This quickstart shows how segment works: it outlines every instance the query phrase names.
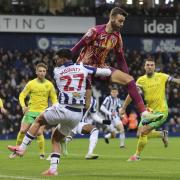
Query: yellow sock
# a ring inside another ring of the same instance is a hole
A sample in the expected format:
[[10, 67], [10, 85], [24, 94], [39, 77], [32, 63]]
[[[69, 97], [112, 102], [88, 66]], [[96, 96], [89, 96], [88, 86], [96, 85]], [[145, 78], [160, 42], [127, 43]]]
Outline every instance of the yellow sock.
[[16, 143], [16, 145], [20, 145], [22, 142], [25, 135], [24, 133], [19, 132], [17, 136]]
[[145, 136], [140, 136], [138, 140], [137, 147], [135, 155], [140, 156], [140, 155], [144, 148], [147, 143], [147, 135], [143, 135]]
[[157, 131], [153, 130], [147, 135], [149, 139], [150, 138], [161, 138], [162, 137], [161, 132], [162, 131]]
[[45, 142], [44, 135], [39, 135], [38, 137], [37, 135], [37, 140], [39, 147], [39, 151], [40, 155], [44, 155], [45, 154], [44, 145], [45, 147]]

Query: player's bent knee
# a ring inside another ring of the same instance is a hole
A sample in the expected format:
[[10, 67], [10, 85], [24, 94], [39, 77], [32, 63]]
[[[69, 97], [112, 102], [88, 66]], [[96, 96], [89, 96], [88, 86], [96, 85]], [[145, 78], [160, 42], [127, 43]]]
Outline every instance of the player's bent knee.
[[40, 126], [47, 125], [47, 122], [44, 117], [43, 113], [41, 114], [35, 119], [35, 123], [39, 124]]
[[96, 127], [90, 124], [87, 124], [83, 126], [82, 130], [82, 134], [90, 134], [91, 132], [91, 131]]

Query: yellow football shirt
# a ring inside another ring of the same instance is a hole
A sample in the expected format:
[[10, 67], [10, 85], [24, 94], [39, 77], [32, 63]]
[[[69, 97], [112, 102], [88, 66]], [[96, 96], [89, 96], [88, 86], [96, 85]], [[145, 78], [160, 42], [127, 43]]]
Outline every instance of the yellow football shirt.
[[3, 103], [1, 97], [0, 99], [0, 108], [4, 107], [3, 106]]
[[45, 110], [48, 106], [48, 99], [50, 98], [52, 103], [54, 104], [57, 103], [57, 97], [55, 89], [53, 85], [50, 81], [46, 79], [42, 82], [40, 81], [36, 78], [28, 82], [23, 90], [20, 94], [19, 96], [19, 100], [22, 108], [23, 107], [25, 106], [25, 98], [29, 95], [30, 98], [28, 103], [29, 111], [32, 112], [41, 112]]
[[153, 73], [155, 74], [151, 77], [149, 77], [146, 75], [139, 77], [137, 81], [137, 85], [141, 88], [144, 94], [144, 98], [146, 102], [147, 107], [151, 108], [155, 111], [159, 111], [161, 112], [168, 111], [168, 107], [167, 105], [165, 87], [166, 89], [166, 83], [169, 77], [170, 76], [164, 73]]

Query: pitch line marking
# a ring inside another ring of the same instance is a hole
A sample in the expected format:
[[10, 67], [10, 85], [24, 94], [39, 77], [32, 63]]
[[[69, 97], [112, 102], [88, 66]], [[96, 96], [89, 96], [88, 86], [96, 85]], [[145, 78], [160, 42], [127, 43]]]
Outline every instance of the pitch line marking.
[[0, 178], [6, 178], [11, 179], [15, 179], [28, 180], [50, 180], [48, 179], [38, 178], [28, 177], [20, 176], [16, 176], [2, 175], [0, 173]]

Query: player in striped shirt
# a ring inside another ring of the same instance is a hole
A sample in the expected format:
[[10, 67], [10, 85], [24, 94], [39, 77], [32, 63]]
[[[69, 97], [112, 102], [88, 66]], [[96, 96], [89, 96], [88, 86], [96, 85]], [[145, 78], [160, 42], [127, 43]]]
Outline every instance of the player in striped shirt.
[[49, 169], [42, 173], [42, 175], [49, 176], [54, 176], [58, 174], [57, 169], [58, 164], [60, 160], [60, 155], [61, 149], [60, 142], [64, 140], [64, 139], [79, 122], [82, 118], [83, 114], [83, 109], [85, 105], [85, 98], [86, 90], [88, 79], [88, 75], [110, 76], [111, 72], [110, 69], [104, 69], [92, 67], [85, 66], [82, 64], [74, 64], [71, 59], [72, 57], [71, 51], [68, 49], [60, 49], [56, 54], [54, 58], [57, 66], [54, 70], [54, 76], [59, 92], [59, 103], [58, 103], [47, 109], [38, 116], [26, 134], [21, 145], [19, 146], [8, 146], [8, 149], [12, 151], [21, 156], [24, 154], [28, 146], [36, 136], [41, 126], [46, 125], [56, 125], [61, 124], [55, 128], [52, 134], [52, 151], [50, 165]]
[[[150, 58], [145, 59], [145, 68], [146, 74], [138, 78], [137, 83], [138, 86], [141, 90], [144, 96], [144, 99], [146, 103], [149, 108], [154, 110], [156, 114], [160, 113], [164, 116], [158, 119], [160, 120], [154, 122], [150, 122], [145, 120], [145, 119], [140, 122], [138, 129], [137, 135], [139, 138], [136, 151], [134, 155], [129, 158], [128, 161], [136, 161], [140, 160], [140, 155], [147, 143], [147, 139], [150, 138], [162, 138], [165, 147], [169, 146], [168, 145], [168, 132], [164, 130], [165, 131], [159, 131], [155, 129], [157, 129], [163, 124], [167, 121], [168, 113], [168, 108], [165, 91], [167, 82], [168, 83], [175, 83], [180, 84], [180, 79], [178, 79], [168, 75], [169, 74], [155, 72], [155, 63], [154, 59], [149, 57]], [[125, 101], [121, 110], [121, 114], [124, 114], [126, 108], [131, 101], [131, 98], [128, 96]]]
[[98, 67], [108, 67], [105, 61], [110, 51], [114, 50], [117, 59], [118, 69], [111, 67], [112, 73], [110, 77], [106, 78], [106, 80], [110, 80], [112, 83], [116, 83], [127, 86], [128, 93], [133, 100], [138, 110], [141, 114], [142, 118], [148, 119], [151, 121], [156, 120], [160, 115], [151, 113], [147, 111], [142, 98], [138, 91], [133, 77], [129, 75], [128, 67], [126, 61], [124, 57], [123, 47], [123, 43], [121, 35], [119, 31], [123, 26], [125, 20], [127, 16], [127, 12], [122, 9], [118, 7], [116, 7], [111, 10], [108, 23], [106, 24], [98, 25], [89, 29], [88, 31], [76, 45], [72, 49], [73, 54], [77, 54], [80, 50], [80, 54], [77, 60], [78, 63], [82, 62], [84, 64], [93, 66]]
[[[49, 99], [51, 100], [52, 104], [56, 104], [57, 102], [57, 97], [56, 92], [54, 86], [50, 81], [45, 78], [47, 71], [47, 67], [44, 63], [40, 63], [36, 65], [36, 72], [37, 78], [34, 79], [28, 82], [19, 96], [19, 101], [24, 115], [21, 124], [20, 130], [17, 136], [16, 145], [20, 145], [21, 144], [24, 137], [31, 125], [40, 114], [48, 107]], [[39, 149], [40, 159], [44, 159], [45, 153], [44, 149], [45, 143], [44, 134], [43, 136], [44, 127], [41, 127], [41, 128], [38, 133], [37, 137], [37, 141], [39, 146]], [[16, 157], [16, 153], [12, 153], [9, 157], [11, 159]], [[28, 105], [25, 104], [25, 100], [29, 95], [29, 98]]]
[[111, 93], [110, 95], [106, 97], [101, 106], [100, 109], [104, 114], [106, 119], [111, 121], [111, 125], [109, 125], [107, 129], [110, 132], [104, 136], [105, 138], [105, 142], [108, 143], [109, 143], [109, 138], [114, 137], [116, 136], [116, 132], [118, 132], [120, 133], [119, 137], [120, 141], [120, 148], [124, 148], [125, 146], [125, 136], [124, 127], [120, 118], [119, 114], [119, 110], [121, 107], [121, 101], [118, 97], [118, 90], [116, 87], [112, 87], [111, 89]]

